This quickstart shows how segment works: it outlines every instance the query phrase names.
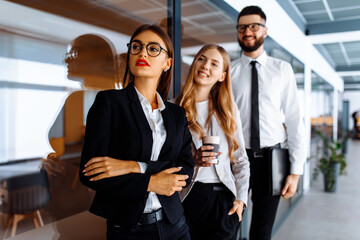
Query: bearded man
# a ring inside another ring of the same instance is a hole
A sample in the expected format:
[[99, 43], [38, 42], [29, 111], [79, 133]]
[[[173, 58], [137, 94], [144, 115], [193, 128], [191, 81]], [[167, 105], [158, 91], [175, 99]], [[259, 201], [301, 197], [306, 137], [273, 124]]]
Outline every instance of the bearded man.
[[[247, 152], [250, 162], [251, 175], [250, 180], [251, 198], [253, 203], [250, 233], [250, 240], [270, 240], [279, 202], [281, 196], [286, 199], [291, 198], [296, 192], [299, 178], [303, 173], [303, 166], [306, 158], [304, 125], [297, 96], [297, 89], [295, 77], [290, 64], [281, 60], [268, 56], [264, 50], [264, 40], [267, 36], [266, 16], [259, 6], [247, 6], [239, 13], [237, 23], [238, 42], [243, 51], [240, 58], [231, 63], [231, 78], [235, 101], [240, 111], [242, 126]], [[290, 173], [285, 179], [285, 183], [280, 194], [274, 196], [271, 189], [271, 163], [269, 151], [269, 147], [284, 147], [285, 145], [289, 148]]]

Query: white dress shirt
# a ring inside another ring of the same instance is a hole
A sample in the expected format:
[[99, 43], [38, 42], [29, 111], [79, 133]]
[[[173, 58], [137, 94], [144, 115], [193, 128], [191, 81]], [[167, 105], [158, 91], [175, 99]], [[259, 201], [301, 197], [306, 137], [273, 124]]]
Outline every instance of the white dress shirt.
[[290, 64], [284, 61], [268, 56], [265, 51], [256, 59], [251, 59], [243, 54], [240, 58], [231, 63], [231, 77], [234, 96], [235, 101], [241, 113], [241, 117], [246, 148], [250, 148], [251, 126], [251, 73], [252, 67], [250, 61], [257, 61], [256, 66], [258, 73], [259, 103], [260, 148], [273, 146], [278, 143], [287, 143], [289, 150], [291, 166], [290, 171], [293, 174], [303, 174], [303, 165], [306, 159], [305, 130], [303, 120], [303, 115], [300, 108], [298, 99], [296, 82], [292, 68]]
[[[215, 165], [211, 165], [210, 167], [200, 167], [197, 174], [196, 181], [197, 181], [205, 183], [219, 183], [221, 182], [217, 174], [215, 169]], [[208, 115], [208, 106], [209, 100], [201, 102], [196, 103], [197, 113], [198, 122], [203, 129], [206, 130], [205, 125]], [[205, 132], [205, 136], [210, 136], [214, 135], [212, 129], [209, 129], [209, 131]], [[219, 160], [220, 162], [220, 156], [216, 156]], [[224, 142], [224, 139], [221, 139], [220, 142]], [[219, 152], [221, 152], [220, 148], [219, 147]]]
[[[180, 199], [183, 201], [191, 190], [192, 186], [197, 180], [206, 183], [212, 183], [221, 182], [234, 194], [234, 200], [240, 200], [247, 206], [250, 171], [248, 158], [246, 154], [241, 121], [239, 112], [236, 106], [236, 114], [235, 118], [237, 125], [236, 136], [239, 143], [239, 148], [233, 152], [233, 156], [235, 159], [235, 163], [230, 163], [230, 158], [228, 152], [228, 143], [226, 137], [215, 116], [213, 115], [211, 119], [211, 126], [207, 135], [220, 136], [219, 152], [222, 152], [222, 155], [218, 156], [218, 164], [207, 167], [196, 167], [192, 179], [191, 184], [180, 192]], [[208, 116], [208, 101], [196, 103], [198, 121], [202, 128], [205, 129], [205, 122]], [[194, 151], [202, 146], [202, 141], [197, 133], [191, 131], [193, 144], [193, 151]]]
[[[151, 156], [151, 161], [157, 161], [162, 147], [165, 141], [167, 136], [165, 127], [161, 113], [165, 109], [165, 105], [159, 94], [156, 91], [156, 95], [158, 104], [158, 108], [153, 110], [149, 102], [135, 87], [138, 97], [147, 120], [152, 131], [153, 142]], [[143, 213], [149, 213], [157, 210], [162, 207], [160, 202], [155, 192], [149, 192], [149, 195], [147, 199], [145, 208]], [[142, 162], [138, 162], [141, 169], [141, 173], [145, 173], [147, 167], [147, 163]]]

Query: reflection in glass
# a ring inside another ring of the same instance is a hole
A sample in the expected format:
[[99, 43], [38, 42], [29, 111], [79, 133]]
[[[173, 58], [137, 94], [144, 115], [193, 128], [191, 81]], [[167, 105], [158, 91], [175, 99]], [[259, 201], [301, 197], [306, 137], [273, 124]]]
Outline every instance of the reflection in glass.
[[[25, 189], [42, 181], [36, 181], [45, 171], [39, 172], [41, 161], [47, 172], [47, 184], [43, 184], [50, 194], [50, 201], [37, 207], [47, 230], [52, 231], [50, 238], [72, 239], [75, 231], [85, 239], [101, 239], [106, 229], [102, 228], [105, 224], [87, 212], [94, 194], [78, 182], [78, 167], [86, 116], [98, 90], [120, 88], [119, 83], [123, 74], [125, 54], [119, 54], [127, 50], [126, 45], [133, 31], [143, 23], [158, 23], [167, 16], [167, 2], [135, 0], [91, 2], [81, 1], [41, 1], [16, 1], [0, 1], [0, 8], [4, 16], [0, 20], [0, 85], [0, 240], [4, 225], [12, 227], [6, 220], [11, 213], [4, 209], [16, 193], [14, 187], [25, 184]], [[15, 234], [23, 233], [34, 228], [34, 221], [27, 219], [19, 222]], [[22, 199], [24, 208], [31, 200]], [[72, 228], [63, 228], [68, 222], [72, 222]], [[48, 159], [40, 160], [50, 152]], [[7, 237], [13, 234], [8, 230]], [[67, 47], [68, 42], [72, 40], [71, 45]], [[97, 232], [102, 234], [97, 238]]]
[[[64, 137], [51, 135], [56, 131], [53, 128], [59, 127], [54, 124], [50, 131], [50, 143], [55, 152], [48, 155], [48, 161], [43, 161], [43, 166], [51, 176], [63, 172], [62, 162], [57, 160], [66, 152], [65, 145], [77, 146], [78, 152], [81, 150], [84, 133], [86, 114], [94, 99], [95, 94], [94, 90], [99, 90], [114, 89], [116, 80], [115, 75], [115, 66], [114, 49], [113, 45], [109, 40], [102, 36], [92, 34], [88, 34], [77, 37], [72, 43], [70, 49], [65, 55], [65, 62], [67, 66], [67, 77], [73, 80], [80, 81], [84, 90], [92, 90], [92, 92], [82, 91], [73, 92], [67, 99], [65, 103], [63, 112], [64, 116]], [[63, 124], [59, 121], [54, 122], [58, 124]]]

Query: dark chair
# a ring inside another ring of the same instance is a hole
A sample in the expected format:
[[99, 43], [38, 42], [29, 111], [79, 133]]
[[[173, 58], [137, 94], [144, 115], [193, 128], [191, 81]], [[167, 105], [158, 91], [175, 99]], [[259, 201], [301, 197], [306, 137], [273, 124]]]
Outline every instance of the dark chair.
[[0, 210], [7, 215], [4, 226], [4, 230], [2, 238], [3, 240], [5, 238], [10, 227], [12, 228], [10, 236], [14, 236], [16, 233], [18, 223], [25, 218], [29, 218], [33, 220], [35, 229], [44, 225], [41, 215], [39, 210], [47, 205], [50, 200], [50, 196], [47, 176], [45, 171], [38, 171], [40, 172], [31, 173], [7, 179], [3, 194], [4, 196]]
[[[0, 183], [0, 225], [2, 232], [4, 229], [3, 225], [4, 223], [4, 215], [2, 213], [3, 205], [5, 197], [5, 194], [7, 182], [5, 181], [1, 182]], [[0, 234], [1, 237], [3, 235], [1, 234]]]

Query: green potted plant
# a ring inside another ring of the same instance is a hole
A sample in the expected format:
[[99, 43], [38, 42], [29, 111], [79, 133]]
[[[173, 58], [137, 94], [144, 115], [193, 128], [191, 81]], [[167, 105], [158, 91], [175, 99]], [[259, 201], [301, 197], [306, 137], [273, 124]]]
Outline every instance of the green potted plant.
[[342, 151], [342, 145], [346, 142], [346, 138], [341, 141], [330, 140], [326, 137], [319, 131], [315, 131], [323, 141], [324, 147], [324, 151], [323, 155], [320, 159], [316, 167], [315, 167], [313, 175], [315, 180], [317, 178], [320, 172], [322, 172], [324, 176], [324, 188], [326, 192], [336, 192], [337, 184], [337, 179], [339, 175], [346, 175], [346, 169], [347, 165], [345, 155]]

